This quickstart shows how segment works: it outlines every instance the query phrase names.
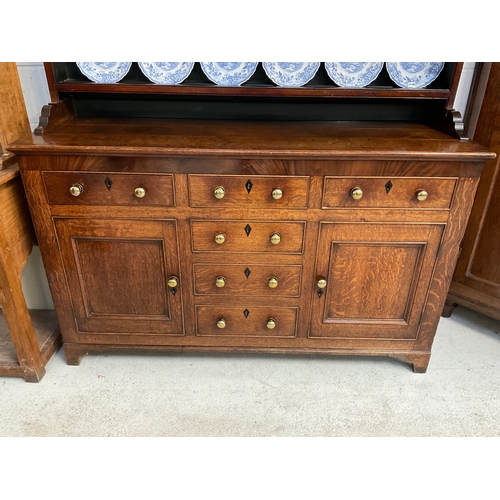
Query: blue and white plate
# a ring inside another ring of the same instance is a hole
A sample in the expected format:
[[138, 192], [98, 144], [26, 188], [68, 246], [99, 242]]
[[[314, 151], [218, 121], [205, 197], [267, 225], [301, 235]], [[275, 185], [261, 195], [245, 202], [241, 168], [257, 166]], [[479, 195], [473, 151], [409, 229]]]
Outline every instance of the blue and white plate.
[[138, 62], [140, 69], [147, 78], [154, 83], [169, 85], [179, 84], [187, 78], [193, 69], [194, 62]]
[[299, 87], [304, 85], [314, 77], [319, 68], [320, 64], [319, 62], [263, 62], [263, 67], [268, 77], [276, 84], [280, 86], [293, 87]]
[[406, 88], [424, 88], [436, 79], [441, 72], [444, 66], [444, 62], [386, 62], [386, 67], [390, 77], [399, 87]]
[[225, 86], [238, 86], [247, 81], [254, 73], [258, 64], [257, 62], [200, 62], [201, 66], [204, 73], [210, 80], [218, 85]]
[[365, 87], [376, 79], [380, 73], [383, 67], [384, 62], [325, 62], [325, 68], [330, 78], [338, 85], [342, 87]]
[[92, 81], [98, 83], [115, 83], [121, 80], [128, 72], [132, 64], [131, 62], [76, 62], [77, 66], [84, 75]]

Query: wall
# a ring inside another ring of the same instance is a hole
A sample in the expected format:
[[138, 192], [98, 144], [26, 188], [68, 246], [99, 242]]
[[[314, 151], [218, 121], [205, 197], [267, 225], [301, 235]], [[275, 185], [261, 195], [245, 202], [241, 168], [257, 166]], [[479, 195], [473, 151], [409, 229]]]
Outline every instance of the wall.
[[[34, 62], [23, 62], [17, 64], [31, 128], [33, 129], [37, 126], [41, 108], [51, 100], [49, 94], [43, 64]], [[53, 305], [38, 247], [35, 248], [23, 272], [22, 281], [27, 303], [29, 308], [52, 309]], [[475, 63], [465, 63], [464, 70], [457, 94], [456, 107], [458, 111], [464, 112]]]
[[[41, 107], [49, 102], [50, 98], [43, 65], [43, 63], [23, 62], [17, 64], [18, 69], [30, 124], [32, 131], [38, 124]], [[38, 247], [34, 247], [33, 251], [22, 273], [22, 284], [28, 309], [52, 309], [54, 308], [39, 249]]]

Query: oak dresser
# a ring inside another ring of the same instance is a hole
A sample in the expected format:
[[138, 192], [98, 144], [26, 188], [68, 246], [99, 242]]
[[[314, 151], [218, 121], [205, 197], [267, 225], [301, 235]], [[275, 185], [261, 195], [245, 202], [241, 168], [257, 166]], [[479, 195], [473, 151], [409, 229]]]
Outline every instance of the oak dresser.
[[20, 158], [22, 176], [61, 328], [67, 362], [76, 365], [88, 350], [137, 349], [345, 354], [400, 357], [413, 364], [414, 372], [425, 371], [483, 165], [494, 154], [456, 133], [458, 115], [451, 110], [462, 64], [447, 63], [442, 77], [433, 88], [415, 90], [397, 89], [383, 78], [367, 89], [343, 89], [319, 79], [297, 89], [276, 88], [257, 74], [256, 80], [237, 88], [222, 88], [207, 82], [196, 71], [188, 83], [174, 86], [148, 84], [135, 72], [118, 84], [95, 84], [78, 75], [75, 63], [46, 64], [53, 103], [44, 107], [38, 131], [10, 146]]

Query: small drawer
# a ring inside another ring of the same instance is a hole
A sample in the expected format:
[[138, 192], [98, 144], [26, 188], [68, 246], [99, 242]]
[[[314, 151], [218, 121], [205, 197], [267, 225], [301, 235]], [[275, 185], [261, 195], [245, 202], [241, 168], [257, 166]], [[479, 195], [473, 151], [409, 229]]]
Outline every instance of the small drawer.
[[449, 209], [456, 183], [456, 178], [399, 178], [367, 177], [357, 178], [325, 177], [322, 208], [410, 208]]
[[110, 205], [149, 206], [153, 205], [168, 206], [174, 206], [174, 183], [172, 174], [139, 174], [133, 173], [121, 174], [111, 173], [59, 172], [42, 172], [49, 204], [66, 205]]
[[191, 222], [192, 242], [193, 252], [260, 252], [301, 254], [303, 250], [303, 245], [305, 226], [305, 222], [284, 221], [270, 221], [272, 222], [223, 220], [217, 221], [195, 220]]
[[309, 177], [271, 176], [244, 176], [188, 175], [189, 201], [191, 207], [244, 208], [277, 209], [305, 209], [308, 205]]
[[196, 327], [198, 336], [226, 336], [249, 337], [295, 337], [297, 328], [298, 307], [270, 307], [255, 306], [227, 307], [221, 306], [196, 306]]
[[194, 280], [195, 295], [250, 296], [269, 297], [296, 297], [300, 296], [302, 265], [259, 265], [255, 264], [243, 265], [236, 265], [207, 263], [205, 264], [194, 264], [193, 268]]

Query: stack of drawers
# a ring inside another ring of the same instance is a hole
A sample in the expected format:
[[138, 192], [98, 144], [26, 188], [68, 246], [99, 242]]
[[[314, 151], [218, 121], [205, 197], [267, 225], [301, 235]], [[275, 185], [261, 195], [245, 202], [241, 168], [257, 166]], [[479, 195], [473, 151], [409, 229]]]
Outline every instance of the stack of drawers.
[[303, 211], [308, 208], [309, 177], [188, 175], [189, 205], [197, 209], [205, 209], [213, 216], [227, 209], [245, 212], [258, 210], [266, 220], [244, 217], [237, 220], [217, 219], [191, 220], [191, 238], [193, 266], [196, 326], [197, 336], [212, 336], [296, 337], [297, 325], [302, 286], [304, 245], [306, 221], [287, 220], [286, 213]]

